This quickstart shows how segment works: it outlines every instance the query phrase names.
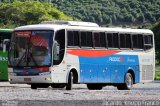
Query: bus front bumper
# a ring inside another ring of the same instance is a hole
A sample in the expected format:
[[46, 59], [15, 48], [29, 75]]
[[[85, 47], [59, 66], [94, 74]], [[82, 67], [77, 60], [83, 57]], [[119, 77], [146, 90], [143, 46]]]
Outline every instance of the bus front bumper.
[[10, 76], [9, 80], [11, 84], [22, 83], [20, 84], [25, 84], [38, 83], [52, 83], [51, 75], [45, 75], [41, 76]]

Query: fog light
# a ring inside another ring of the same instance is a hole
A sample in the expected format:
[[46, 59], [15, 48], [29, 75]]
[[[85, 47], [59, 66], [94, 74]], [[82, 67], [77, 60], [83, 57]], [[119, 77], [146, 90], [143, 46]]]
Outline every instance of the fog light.
[[49, 77], [44, 79], [47, 80], [48, 80], [48, 81], [52, 79]]

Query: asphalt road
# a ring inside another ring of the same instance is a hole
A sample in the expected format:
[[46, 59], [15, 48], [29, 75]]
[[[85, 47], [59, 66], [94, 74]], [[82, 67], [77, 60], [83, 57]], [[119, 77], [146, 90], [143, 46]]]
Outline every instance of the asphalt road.
[[149, 106], [159, 106], [160, 104], [160, 81], [156, 81], [152, 83], [143, 83], [145, 84], [140, 83], [135, 85], [133, 89], [129, 91], [123, 90], [117, 90], [117, 88], [112, 86], [107, 86], [105, 87], [101, 90], [88, 90], [85, 84], [77, 84], [73, 86], [73, 90], [69, 91], [67, 91], [64, 89], [57, 89], [49, 87], [50, 88], [39, 88], [35, 90], [30, 89], [30, 85], [22, 84], [10, 84], [7, 82], [0, 82], [0, 106], [102, 106], [111, 106], [115, 105], [126, 106], [138, 106], [142, 105]]

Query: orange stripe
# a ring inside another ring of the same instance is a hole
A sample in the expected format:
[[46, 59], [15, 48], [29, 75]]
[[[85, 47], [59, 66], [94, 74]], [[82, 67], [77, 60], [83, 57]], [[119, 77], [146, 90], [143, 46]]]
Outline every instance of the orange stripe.
[[79, 50], [75, 49], [73, 50], [67, 50], [67, 53], [70, 54], [78, 56], [87, 57], [99, 57], [111, 55], [115, 54], [120, 52], [120, 51], [106, 50]]

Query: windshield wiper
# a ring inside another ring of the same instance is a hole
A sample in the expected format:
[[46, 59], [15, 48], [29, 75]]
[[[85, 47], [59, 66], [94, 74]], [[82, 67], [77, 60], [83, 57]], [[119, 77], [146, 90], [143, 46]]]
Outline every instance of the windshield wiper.
[[[34, 58], [33, 57], [32, 53], [30, 52], [29, 51], [29, 56], [27, 51], [27, 49], [23, 54], [23, 56], [22, 56], [17, 64], [18, 67], [20, 64], [20, 63], [25, 63], [26, 61], [26, 66], [29, 66], [30, 58], [31, 56], [31, 60], [32, 59], [34, 64], [36, 65], [34, 66], [38, 66], [38, 65]], [[25, 60], [22, 62], [23, 58]]]
[[[30, 54], [31, 58], [35, 64], [37, 67], [38, 65], [33, 56], [31, 52]], [[29, 59], [28, 58], [28, 60], [29, 60]]]
[[[26, 51], [25, 51], [17, 64], [18, 67], [21, 62], [23, 58], [25, 63], [25, 56], [26, 58], [25, 54], [28, 52]], [[23, 62], [22, 61], [22, 63], [23, 63]]]

